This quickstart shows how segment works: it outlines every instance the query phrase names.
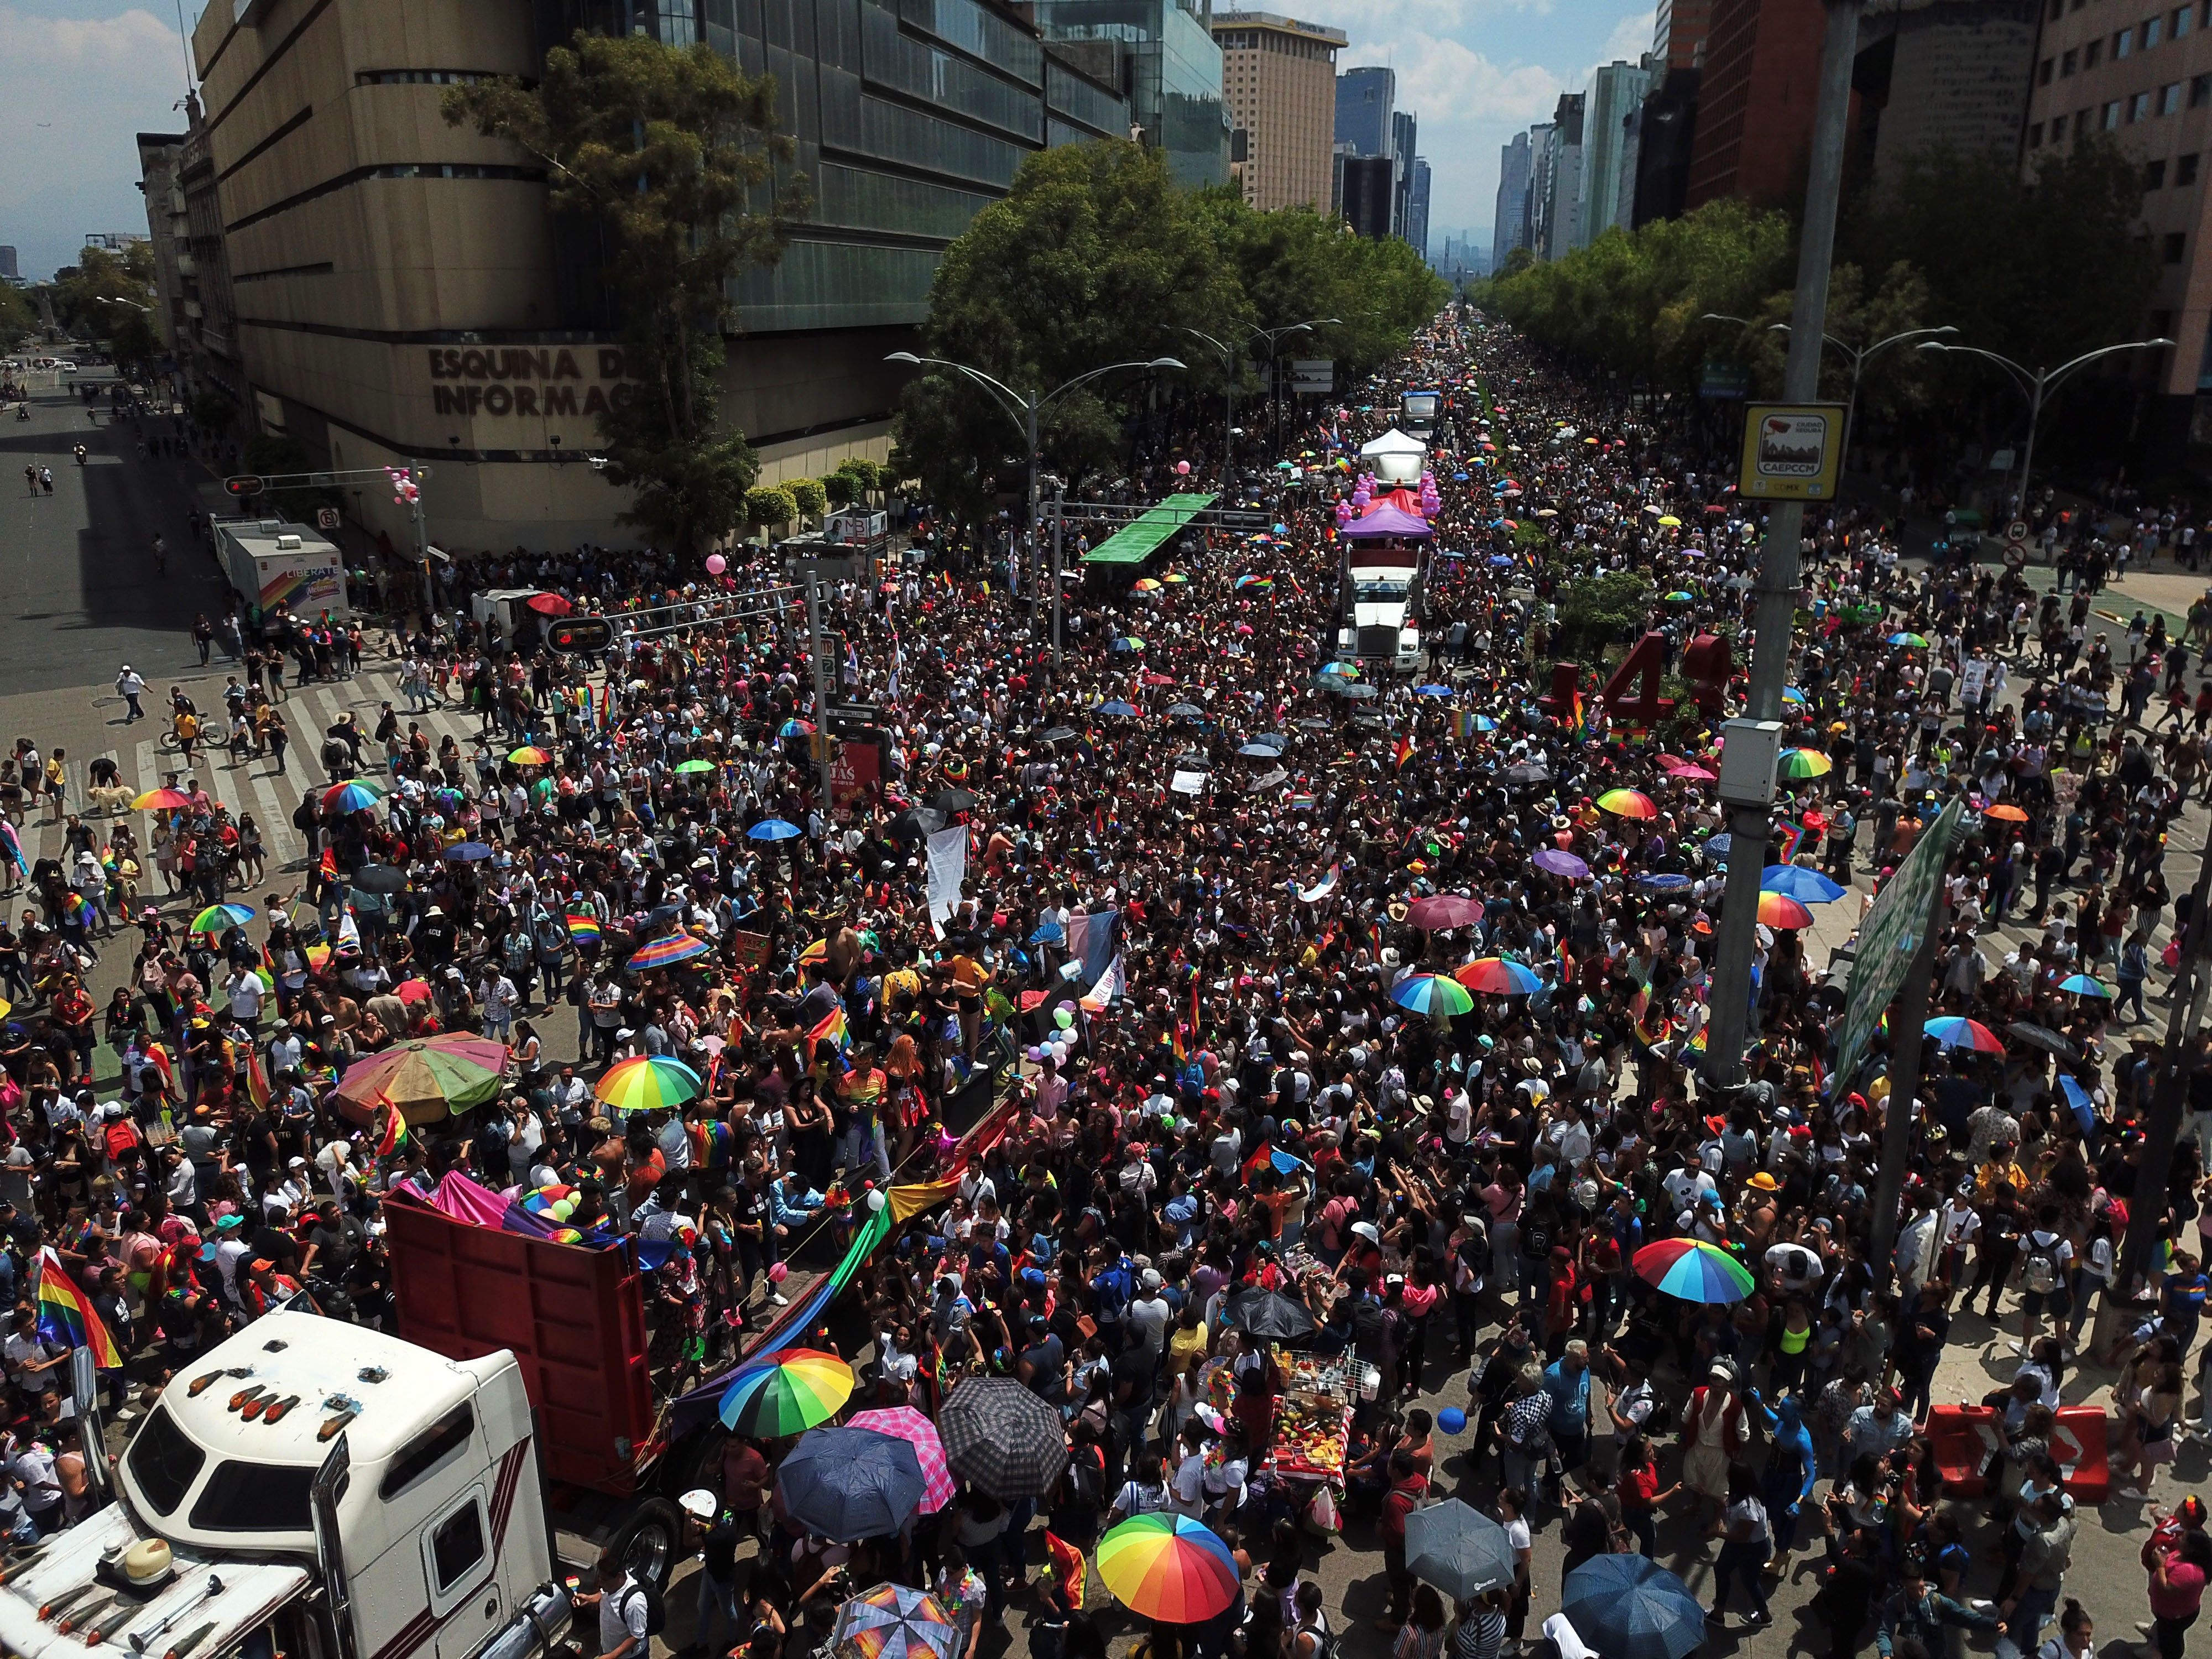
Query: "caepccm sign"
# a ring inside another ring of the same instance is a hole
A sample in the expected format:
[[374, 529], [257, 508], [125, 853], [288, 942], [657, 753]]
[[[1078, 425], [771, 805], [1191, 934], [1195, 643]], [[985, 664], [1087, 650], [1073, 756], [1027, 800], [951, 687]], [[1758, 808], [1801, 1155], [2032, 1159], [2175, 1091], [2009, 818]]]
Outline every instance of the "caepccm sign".
[[435, 413], [460, 416], [587, 417], [623, 407], [635, 391], [625, 350], [619, 347], [486, 346], [427, 348], [427, 363]]

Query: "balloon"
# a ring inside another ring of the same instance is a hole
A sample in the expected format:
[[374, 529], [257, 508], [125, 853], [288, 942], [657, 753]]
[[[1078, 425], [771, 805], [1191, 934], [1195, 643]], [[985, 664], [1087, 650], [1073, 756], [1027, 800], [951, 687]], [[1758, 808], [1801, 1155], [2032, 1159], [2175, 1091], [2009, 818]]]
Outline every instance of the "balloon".
[[885, 1196], [882, 1192], [872, 1191], [866, 1194], [866, 1206], [872, 1212], [879, 1212], [884, 1209], [886, 1200]]
[[768, 1277], [771, 1283], [780, 1284], [784, 1281], [787, 1275], [787, 1266], [780, 1261], [770, 1265], [768, 1270]]
[[1178, 476], [1188, 476], [1192, 471], [1190, 464], [1187, 459], [1176, 462], [1176, 470]]
[[717, 576], [723, 574], [727, 568], [726, 559], [721, 555], [717, 553], [709, 555], [705, 562], [706, 568], [709, 574]]
[[1054, 1016], [1055, 1023], [1063, 1031], [1072, 1027], [1074, 1022], [1074, 1015], [1073, 1011], [1064, 1006], [1055, 1009]]
[[1032, 1062], [1041, 1061], [1044, 1056], [1041, 1047], [1033, 1045], [1027, 1049], [1027, 1059]]
[[1448, 1435], [1455, 1435], [1465, 1430], [1467, 1421], [1465, 1411], [1455, 1406], [1441, 1408], [1437, 1416], [1437, 1427]]

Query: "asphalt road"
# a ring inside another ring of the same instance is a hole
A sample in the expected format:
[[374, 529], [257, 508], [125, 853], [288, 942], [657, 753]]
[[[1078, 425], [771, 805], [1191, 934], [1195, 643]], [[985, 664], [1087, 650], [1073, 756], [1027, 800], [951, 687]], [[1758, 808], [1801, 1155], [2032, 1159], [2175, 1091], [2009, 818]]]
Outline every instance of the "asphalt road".
[[[189, 631], [197, 611], [219, 617], [227, 591], [190, 532], [188, 471], [198, 464], [173, 458], [141, 458], [131, 426], [111, 424], [104, 396], [95, 425], [74, 392], [34, 394], [29, 421], [0, 414], [0, 696], [111, 682], [122, 662], [131, 661], [150, 683], [197, 664]], [[54, 493], [31, 495], [22, 472], [27, 464], [52, 470]], [[167, 577], [156, 573], [151, 543], [159, 532], [170, 548]], [[88, 449], [86, 464], [78, 466], [72, 452], [80, 442]]]

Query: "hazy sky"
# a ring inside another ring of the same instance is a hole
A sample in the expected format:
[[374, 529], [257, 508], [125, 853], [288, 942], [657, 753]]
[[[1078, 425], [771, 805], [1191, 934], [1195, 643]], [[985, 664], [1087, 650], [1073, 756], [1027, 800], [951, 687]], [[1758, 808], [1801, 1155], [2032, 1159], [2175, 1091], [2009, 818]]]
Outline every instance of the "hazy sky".
[[[187, 86], [177, 0], [0, 0], [0, 242], [17, 246], [24, 275], [40, 278], [73, 259], [86, 232], [145, 228], [133, 135], [182, 128], [174, 106]], [[1255, 6], [1339, 27], [1352, 38], [1340, 67], [1386, 64], [1397, 70], [1399, 106], [1419, 115], [1420, 149], [1433, 169], [1431, 222], [1437, 252], [1446, 232], [1487, 231], [1492, 215], [1499, 148], [1516, 130], [1548, 117], [1560, 91], [1583, 88], [1590, 68], [1649, 50], [1654, 12], [1613, 0], [1257, 0]], [[185, 21], [196, 21], [203, 0], [182, 0]]]

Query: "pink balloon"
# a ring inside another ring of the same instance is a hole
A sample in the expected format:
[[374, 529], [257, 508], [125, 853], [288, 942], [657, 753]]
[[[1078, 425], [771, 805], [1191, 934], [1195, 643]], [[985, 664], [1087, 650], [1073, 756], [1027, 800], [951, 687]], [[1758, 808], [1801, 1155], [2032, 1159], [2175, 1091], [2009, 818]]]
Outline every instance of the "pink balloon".
[[1176, 471], [1179, 476], [1188, 476], [1191, 471], [1191, 465], [1187, 459], [1176, 463]]
[[709, 555], [705, 562], [707, 569], [710, 574], [720, 576], [727, 569], [727, 562], [724, 556], [718, 553]]
[[787, 1267], [784, 1262], [778, 1261], [770, 1265], [768, 1270], [768, 1277], [770, 1282], [779, 1284], [784, 1281], [787, 1275]]

